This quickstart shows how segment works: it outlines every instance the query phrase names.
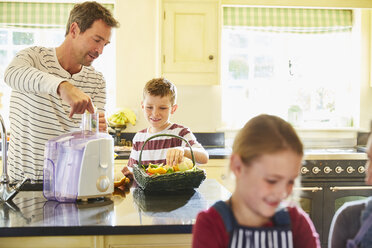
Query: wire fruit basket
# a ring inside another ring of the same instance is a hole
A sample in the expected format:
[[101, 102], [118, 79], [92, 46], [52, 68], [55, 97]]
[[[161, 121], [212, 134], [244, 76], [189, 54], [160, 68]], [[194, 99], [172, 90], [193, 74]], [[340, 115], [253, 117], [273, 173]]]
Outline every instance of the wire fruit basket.
[[[185, 191], [192, 190], [199, 187], [202, 182], [206, 177], [206, 174], [204, 170], [198, 168], [195, 164], [195, 160], [193, 152], [191, 146], [188, 141], [181, 137], [176, 135], [168, 134], [160, 134], [149, 137], [142, 146], [139, 157], [138, 165], [134, 165], [133, 168], [134, 177], [138, 185], [143, 191], [148, 192], [166, 192]], [[185, 141], [190, 148], [192, 159], [193, 164], [193, 168], [189, 170], [180, 172], [180, 171], [172, 173], [166, 174], [148, 175], [145, 170], [146, 166], [142, 164], [142, 153], [143, 149], [148, 141], [155, 138], [161, 136], [165, 136], [174, 137]]]

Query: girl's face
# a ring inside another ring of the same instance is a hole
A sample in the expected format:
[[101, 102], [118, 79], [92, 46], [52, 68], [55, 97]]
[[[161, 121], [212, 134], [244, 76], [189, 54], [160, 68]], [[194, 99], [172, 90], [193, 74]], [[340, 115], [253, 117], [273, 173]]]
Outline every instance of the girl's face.
[[366, 171], [365, 180], [366, 184], [371, 185], [372, 185], [372, 170], [371, 166], [372, 156], [372, 136], [370, 136], [367, 143], [367, 153], [368, 159], [366, 165]]
[[237, 201], [244, 213], [244, 216], [248, 216], [255, 224], [261, 225], [267, 222], [274, 214], [280, 202], [286, 198], [291, 194], [295, 180], [299, 174], [302, 158], [303, 157], [290, 150], [286, 150], [271, 154], [266, 154], [252, 161], [250, 165], [244, 165], [239, 156], [235, 154], [235, 158], [231, 159], [231, 168], [236, 177], [236, 187], [235, 192]]
[[148, 94], [146, 94], [144, 99], [142, 103], [142, 108], [144, 111], [144, 115], [146, 119], [150, 125], [150, 132], [153, 133], [159, 132], [165, 129], [170, 123], [170, 115], [174, 113], [177, 108], [177, 105], [171, 105], [170, 98], [169, 96], [159, 97], [161, 96], [155, 96]]

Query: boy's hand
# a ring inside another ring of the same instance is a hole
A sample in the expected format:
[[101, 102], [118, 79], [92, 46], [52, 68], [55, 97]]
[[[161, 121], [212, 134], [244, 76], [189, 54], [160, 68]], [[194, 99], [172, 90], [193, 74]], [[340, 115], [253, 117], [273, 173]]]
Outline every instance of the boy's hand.
[[182, 162], [184, 155], [184, 148], [182, 147], [174, 147], [176, 148], [171, 148], [167, 150], [166, 159], [166, 164], [171, 166], [176, 165]]

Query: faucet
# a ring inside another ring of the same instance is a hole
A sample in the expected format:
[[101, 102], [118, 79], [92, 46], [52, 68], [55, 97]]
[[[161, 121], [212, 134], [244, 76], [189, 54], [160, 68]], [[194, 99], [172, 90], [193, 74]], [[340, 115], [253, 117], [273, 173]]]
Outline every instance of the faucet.
[[21, 182], [16, 184], [15, 186], [10, 186], [9, 183], [9, 178], [7, 172], [7, 135], [5, 125], [2, 116], [0, 115], [1, 130], [2, 146], [2, 157], [3, 169], [2, 174], [0, 178], [0, 202], [4, 202], [11, 201], [21, 189], [24, 184], [26, 181], [30, 181], [30, 179], [26, 178]]

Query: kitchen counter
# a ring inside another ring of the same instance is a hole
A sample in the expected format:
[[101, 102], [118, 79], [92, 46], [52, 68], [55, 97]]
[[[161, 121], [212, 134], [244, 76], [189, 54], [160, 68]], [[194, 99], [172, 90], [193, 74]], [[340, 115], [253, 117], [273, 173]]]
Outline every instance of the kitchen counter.
[[169, 195], [147, 195], [134, 186], [127, 193], [121, 192], [122, 196], [114, 195], [111, 199], [84, 203], [60, 203], [53, 201], [46, 201], [41, 191], [22, 191], [14, 198], [12, 203], [0, 203], [0, 237], [41, 236], [95, 235], [113, 235], [152, 234], [190, 234], [196, 217], [199, 212], [208, 208], [218, 200], [225, 200], [229, 198], [231, 193], [214, 179], [206, 179], [199, 188], [187, 193], [180, 193]]

